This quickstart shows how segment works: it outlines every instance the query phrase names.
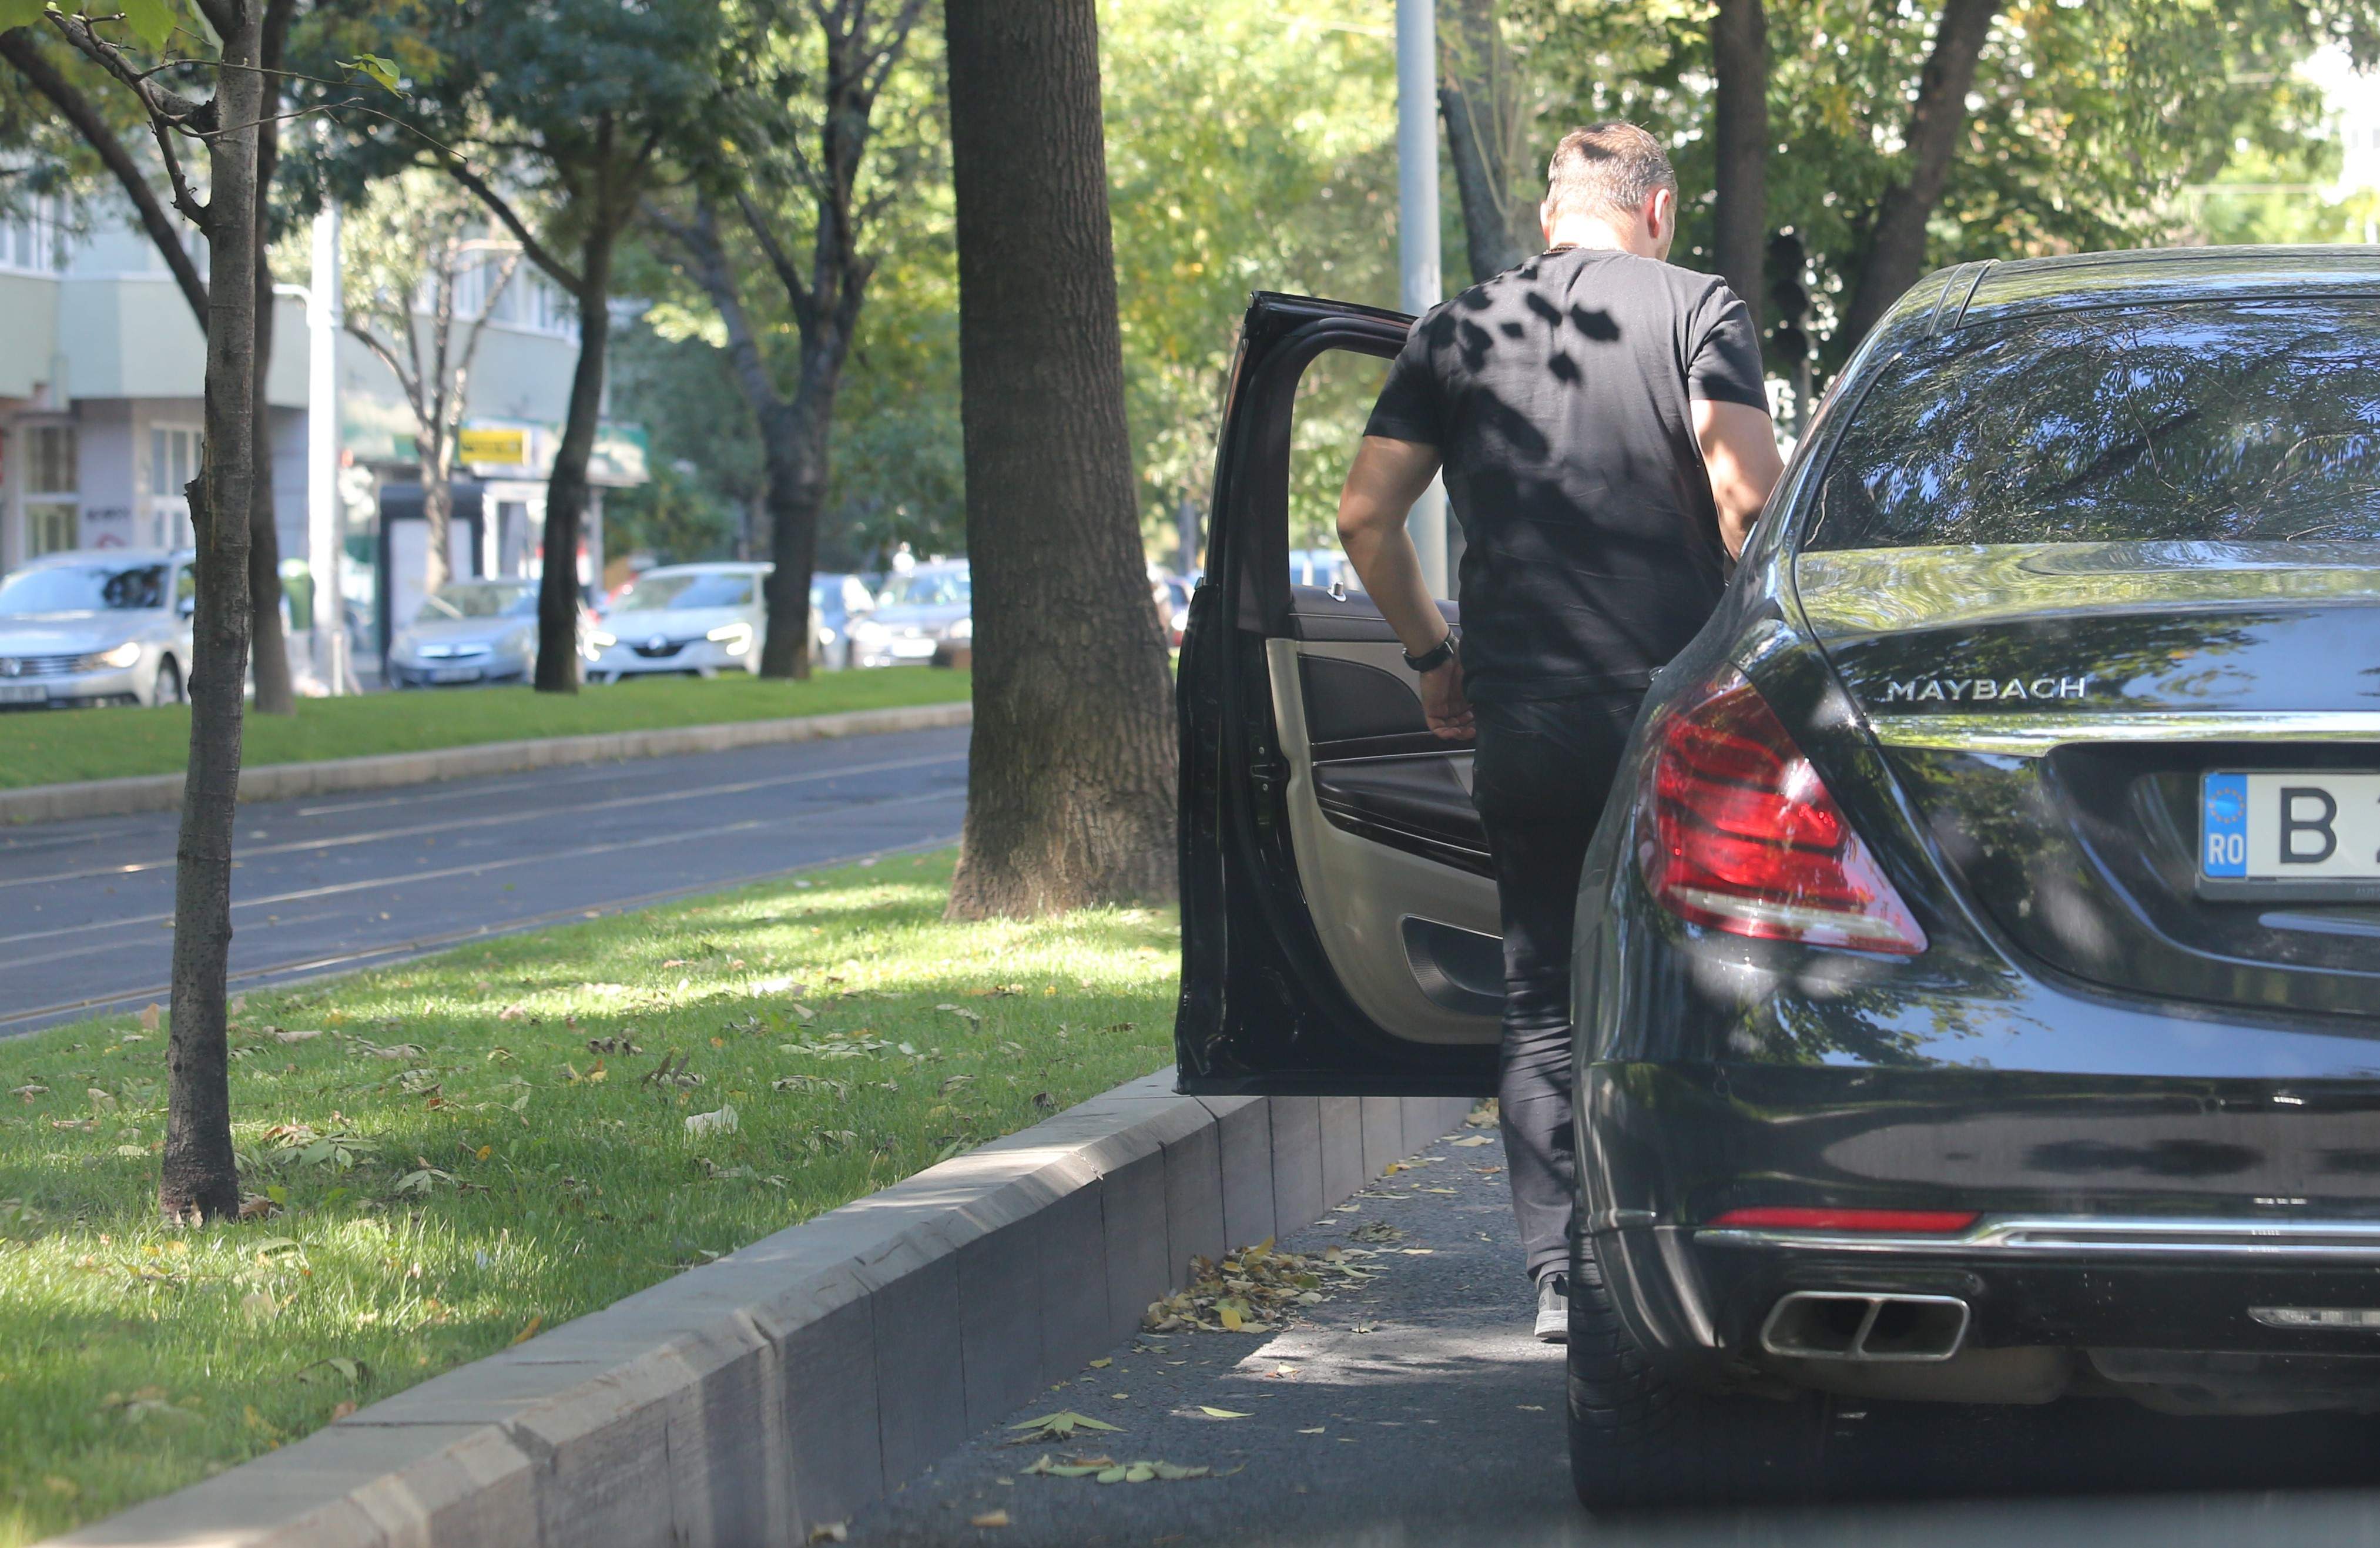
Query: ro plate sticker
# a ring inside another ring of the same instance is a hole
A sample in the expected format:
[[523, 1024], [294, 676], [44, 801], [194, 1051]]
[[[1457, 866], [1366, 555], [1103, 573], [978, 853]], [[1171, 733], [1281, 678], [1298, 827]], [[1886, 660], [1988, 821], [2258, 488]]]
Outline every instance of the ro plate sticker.
[[2247, 781], [2242, 774], [2210, 773], [2203, 777], [2202, 862], [2204, 874], [2210, 877], [2244, 877], [2247, 873]]

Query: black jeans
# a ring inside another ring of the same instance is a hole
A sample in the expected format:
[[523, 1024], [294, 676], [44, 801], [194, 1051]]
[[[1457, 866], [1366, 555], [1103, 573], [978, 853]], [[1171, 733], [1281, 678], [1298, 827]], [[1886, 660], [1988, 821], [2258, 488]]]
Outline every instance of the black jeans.
[[1474, 796], [1493, 856], [1502, 923], [1506, 988], [1500, 1077], [1500, 1106], [1515, 1212], [1531, 1279], [1567, 1265], [1575, 1187], [1572, 1116], [1572, 948], [1577, 894], [1584, 859], [1643, 699], [1642, 689], [1548, 700], [1476, 704]]

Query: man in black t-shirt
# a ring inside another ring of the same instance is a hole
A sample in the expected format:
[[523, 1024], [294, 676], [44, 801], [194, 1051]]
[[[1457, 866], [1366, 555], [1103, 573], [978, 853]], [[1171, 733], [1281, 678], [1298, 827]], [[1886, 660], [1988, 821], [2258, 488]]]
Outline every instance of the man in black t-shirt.
[[[1548, 250], [1437, 306], [1415, 323], [1379, 397], [1342, 492], [1338, 526], [1346, 553], [1415, 665], [1431, 727], [1450, 741], [1476, 737], [1473, 792], [1494, 859], [1504, 935], [1506, 994], [1500, 1094], [1515, 1210], [1537, 1296], [1537, 1336], [1566, 1337], [1568, 1240], [1575, 1174], [1571, 1132], [1571, 939], [1582, 862], [1650, 676], [1698, 632], [1719, 599], [1728, 572], [1780, 469], [1755, 333], [1747, 310], [1720, 279], [1667, 264], [1679, 200], [1675, 176], [1658, 141], [1631, 125], [1603, 124], [1572, 131], [1555, 152], [1541, 214]], [[1403, 526], [1408, 511], [1439, 469], [1466, 542], [1460, 573], [1463, 629], [1457, 656]]]

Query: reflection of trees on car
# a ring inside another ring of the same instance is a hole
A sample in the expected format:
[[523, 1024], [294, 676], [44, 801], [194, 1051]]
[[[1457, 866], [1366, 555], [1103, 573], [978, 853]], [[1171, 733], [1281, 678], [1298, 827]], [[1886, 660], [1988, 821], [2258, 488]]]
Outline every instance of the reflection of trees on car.
[[2116, 323], [2093, 312], [2039, 314], [2010, 324], [1971, 324], [1952, 351], [1918, 353], [1891, 369], [1870, 395], [1833, 458], [1811, 548], [2061, 542], [2380, 540], [2380, 331], [2356, 303], [2304, 301], [2147, 307]]

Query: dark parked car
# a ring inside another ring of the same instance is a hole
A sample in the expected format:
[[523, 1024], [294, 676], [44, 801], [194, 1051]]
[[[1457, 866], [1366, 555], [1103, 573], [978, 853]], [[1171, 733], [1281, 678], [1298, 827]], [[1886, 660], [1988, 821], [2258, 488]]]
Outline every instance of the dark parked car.
[[[2144, 252], [1960, 267], [1921, 282], [1864, 343], [1796, 451], [1717, 617], [1655, 681], [1582, 879], [1576, 998], [1581, 1224], [1569, 1347], [1572, 1471], [1588, 1504], [1710, 1499], [1800, 1482], [1821, 1398], [2024, 1404], [2090, 1390], [2189, 1415], [2380, 1407], [2380, 260], [2367, 249]], [[1493, 893], [1462, 751], [1431, 742], [1391, 635], [1366, 599], [1289, 584], [1283, 492], [1293, 391], [1324, 351], [1391, 354], [1406, 320], [1335, 303], [1264, 295], [1250, 311], [1218, 474], [1210, 564], [1182, 660], [1184, 991], [1177, 1035], [1183, 1086], [1193, 1092], [1469, 1093], [1493, 1090], [1500, 984]]]

